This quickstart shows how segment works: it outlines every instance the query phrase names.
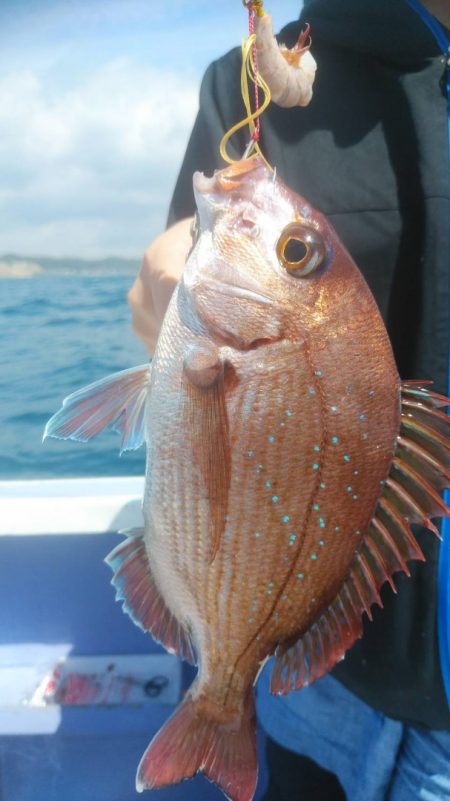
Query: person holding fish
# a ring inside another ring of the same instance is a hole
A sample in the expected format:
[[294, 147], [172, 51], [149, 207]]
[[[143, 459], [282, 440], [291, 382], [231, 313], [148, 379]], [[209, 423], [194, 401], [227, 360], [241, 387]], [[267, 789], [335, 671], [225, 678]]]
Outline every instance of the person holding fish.
[[[412, 798], [443, 801], [450, 795], [450, 538], [440, 546], [434, 518], [450, 516], [441, 491], [450, 486], [450, 418], [447, 413], [449, 306], [449, 193], [447, 119], [448, 6], [439, 0], [428, 3], [435, 16], [416, 0], [309, 0], [299, 21], [285, 28], [277, 45], [262, 0], [248, 0], [250, 34], [239, 55], [235, 50], [209, 67], [203, 82], [199, 112], [171, 205], [170, 220], [177, 223], [151, 246], [130, 297], [137, 329], [154, 353], [152, 362], [104, 378], [70, 395], [46, 426], [45, 435], [86, 441], [109, 426], [121, 434], [121, 450], [148, 446], [142, 527], [129, 531], [107, 559], [124, 612], [170, 651], [198, 666], [198, 674], [178, 708], [150, 743], [139, 764], [136, 783], [138, 791], [170, 786], [201, 772], [234, 801], [253, 801], [258, 776], [254, 687], [259, 678], [257, 712], [268, 737], [269, 786], [264, 801], [408, 801]], [[247, 77], [262, 90], [252, 105]], [[236, 92], [239, 81], [246, 118]]]
[[[291, 49], [309, 22], [318, 69], [312, 102], [305, 108], [281, 108], [273, 102], [264, 114], [260, 140], [261, 150], [286, 183], [327, 216], [368, 282], [387, 327], [401, 378], [433, 379], [437, 392], [445, 393], [448, 387], [449, 281], [449, 188], [445, 51], [450, 23], [450, 6], [444, 0], [307, 0], [299, 21], [285, 27], [279, 38]], [[441, 586], [438, 581], [439, 543], [426, 529], [414, 531], [420, 550], [410, 543], [398, 557], [425, 561], [408, 562], [390, 581], [397, 595], [384, 583], [380, 596], [384, 609], [367, 607], [363, 634], [328, 676], [300, 692], [283, 693], [308, 682], [307, 676], [286, 688], [283, 670], [290, 669], [285, 661], [271, 682], [281, 697], [269, 696], [270, 673], [265, 669], [259, 681], [258, 716], [268, 735], [269, 786], [264, 801], [401, 801], [450, 799], [450, 722], [444, 637], [438, 644], [438, 619], [442, 629]], [[209, 176], [222, 167], [218, 146], [224, 134], [243, 114], [236, 87], [239, 83], [239, 52], [233, 51], [209, 67], [202, 85], [199, 114], [188, 146], [170, 208], [168, 229], [150, 245], [129, 297], [135, 330], [153, 354], [169, 301], [192, 247], [203, 247], [197, 223], [193, 225], [192, 173], [199, 170]], [[208, 197], [231, 213], [231, 201], [241, 204], [243, 225], [263, 250], [271, 238], [262, 195], [250, 209], [249, 196], [258, 194], [256, 179], [244, 166], [241, 177], [232, 170], [211, 184], [197, 178], [197, 197]], [[358, 347], [343, 344], [352, 325], [357, 331], [358, 301], [350, 293], [343, 308], [338, 299], [346, 285], [343, 276], [336, 285], [334, 301], [336, 348], [326, 341], [341, 378], [359, 362]], [[201, 375], [215, 376], [220, 369], [215, 349], [193, 354], [187, 368], [197, 389]], [[279, 248], [286, 263], [304, 265], [305, 251], [288, 253], [292, 243], [306, 241], [292, 231]], [[196, 296], [196, 279], [192, 265], [183, 280], [206, 321], [208, 296]], [[261, 340], [282, 325], [272, 305], [259, 300], [268, 326]], [[300, 382], [291, 401], [293, 412], [307, 414], [308, 391]], [[415, 473], [424, 440], [418, 438], [418, 448], [395, 455]], [[310, 231], [309, 253], [315, 253], [320, 270], [331, 255]], [[247, 145], [243, 130], [228, 145], [238, 160]], [[428, 480], [438, 468], [431, 462], [444, 451], [436, 444], [424, 473]], [[256, 342], [256, 334], [243, 334], [238, 319], [227, 343], [247, 337]], [[414, 403], [425, 390], [411, 383], [404, 396]], [[369, 305], [365, 308], [368, 343], [375, 325]], [[449, 468], [448, 451], [446, 466], [441, 465], [437, 489], [444, 487]], [[234, 315], [236, 296], [230, 301], [223, 295], [224, 314]], [[367, 387], [367, 395], [385, 392], [375, 378]], [[352, 454], [343, 453], [342, 459], [359, 460], [364, 439]], [[401, 470], [390, 476], [392, 501]], [[240, 292], [261, 293], [255, 280]], [[201, 226], [212, 211], [199, 207]], [[343, 398], [351, 384], [348, 379], [337, 394]], [[388, 526], [388, 517], [381, 515], [376, 526]], [[374, 364], [387, 360], [379, 349]], [[220, 426], [214, 452], [220, 455]], [[291, 474], [290, 482], [303, 481], [302, 475]], [[276, 359], [281, 366], [286, 357], [281, 350]], [[315, 229], [315, 212], [307, 211]], [[229, 251], [232, 241], [221, 238]]]

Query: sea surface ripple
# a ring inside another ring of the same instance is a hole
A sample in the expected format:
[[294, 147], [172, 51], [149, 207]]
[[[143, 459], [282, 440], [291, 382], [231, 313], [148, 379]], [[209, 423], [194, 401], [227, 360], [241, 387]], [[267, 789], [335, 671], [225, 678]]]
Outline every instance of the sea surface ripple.
[[140, 475], [144, 472], [145, 448], [118, 456], [119, 436], [112, 432], [105, 432], [89, 443], [52, 440], [41, 442], [45, 423], [60, 406], [64, 397], [83, 386], [116, 371], [146, 362], [148, 358], [144, 348], [132, 333], [126, 294], [132, 282], [132, 274], [104, 276], [52, 275], [44, 273], [25, 280], [1, 279], [0, 287], [0, 480], [98, 476]]

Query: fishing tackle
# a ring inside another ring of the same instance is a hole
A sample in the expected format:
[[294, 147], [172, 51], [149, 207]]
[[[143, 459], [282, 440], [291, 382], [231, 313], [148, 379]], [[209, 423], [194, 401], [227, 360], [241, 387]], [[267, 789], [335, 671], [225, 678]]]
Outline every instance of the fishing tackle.
[[[248, 124], [250, 131], [250, 138], [242, 158], [246, 159], [253, 154], [259, 155], [269, 169], [273, 169], [265, 158], [259, 145], [260, 135], [260, 117], [272, 100], [281, 107], [306, 106], [312, 98], [312, 90], [316, 69], [316, 63], [310, 52], [311, 41], [309, 25], [302, 31], [296, 44], [290, 49], [283, 44], [279, 45], [273, 34], [272, 17], [263, 11], [263, 0], [241, 0], [249, 13], [249, 35], [242, 44], [241, 93], [247, 116], [224, 134], [219, 147], [221, 157], [230, 164], [235, 162], [227, 150], [229, 140], [238, 131]], [[249, 88], [249, 81], [254, 87], [254, 111], [252, 111]], [[259, 90], [263, 91], [263, 100], [260, 104]]]
[[309, 25], [301, 34], [295, 46], [290, 49], [283, 44], [279, 45], [273, 34], [272, 19], [269, 14], [265, 13], [261, 16], [255, 15], [254, 25], [256, 40], [256, 52], [258, 69], [262, 77], [270, 89], [272, 100], [278, 105], [284, 108], [308, 105], [312, 97], [312, 89], [317, 65], [310, 51], [310, 29]]

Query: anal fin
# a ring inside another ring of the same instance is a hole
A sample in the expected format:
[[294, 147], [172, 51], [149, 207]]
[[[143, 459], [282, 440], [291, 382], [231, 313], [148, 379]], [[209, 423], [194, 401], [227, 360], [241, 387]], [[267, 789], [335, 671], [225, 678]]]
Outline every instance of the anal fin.
[[281, 643], [276, 650], [271, 679], [271, 693], [275, 695], [285, 695], [293, 690], [297, 690], [314, 682], [327, 673], [344, 655], [346, 651], [362, 633], [362, 621], [361, 616], [365, 605], [362, 600], [355, 602], [358, 595], [350, 577], [344, 584], [332, 603], [315, 622], [294, 644], [287, 647]]
[[192, 664], [196, 664], [192, 642], [188, 633], [168, 608], [155, 582], [149, 562], [145, 546], [143, 529], [134, 529], [127, 532], [127, 539], [120, 543], [106, 558], [106, 562], [114, 572], [112, 583], [116, 590], [116, 599], [124, 601], [123, 608], [130, 616], [136, 625], [148, 632], [169, 651], [174, 653]]

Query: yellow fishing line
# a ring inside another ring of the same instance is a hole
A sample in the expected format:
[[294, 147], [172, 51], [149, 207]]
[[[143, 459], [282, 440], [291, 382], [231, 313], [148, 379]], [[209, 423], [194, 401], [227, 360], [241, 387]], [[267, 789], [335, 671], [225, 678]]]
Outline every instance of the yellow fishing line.
[[[271, 99], [271, 93], [267, 84], [259, 73], [255, 73], [252, 55], [252, 48], [256, 40], [255, 33], [243, 40], [242, 47], [241, 90], [242, 97], [247, 114], [245, 118], [235, 125], [225, 133], [220, 143], [220, 156], [229, 164], [234, 163], [240, 159], [234, 159], [227, 153], [227, 146], [230, 139], [236, 132], [247, 125], [249, 126], [251, 136], [253, 136], [255, 129], [254, 121], [263, 113], [270, 103]], [[260, 107], [252, 113], [249, 89], [249, 80], [257, 84], [263, 93], [263, 101]], [[261, 157], [268, 167], [272, 170], [271, 166], [265, 158], [261, 150], [257, 141], [253, 141], [253, 150]]]

